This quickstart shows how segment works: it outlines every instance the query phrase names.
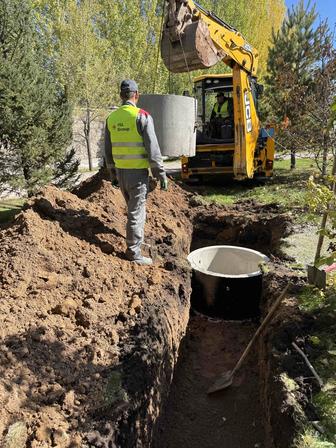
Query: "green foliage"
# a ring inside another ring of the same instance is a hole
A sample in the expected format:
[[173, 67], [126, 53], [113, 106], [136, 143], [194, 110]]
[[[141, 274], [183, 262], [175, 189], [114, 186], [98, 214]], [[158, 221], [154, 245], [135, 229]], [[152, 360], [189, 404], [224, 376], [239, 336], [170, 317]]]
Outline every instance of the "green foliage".
[[[319, 231], [330, 241], [328, 255], [321, 258], [318, 263], [319, 266], [326, 265], [331, 265], [336, 262], [336, 247], [335, 243], [336, 237], [336, 197], [334, 189], [334, 182], [336, 182], [335, 176], [331, 176], [323, 179], [324, 183], [322, 183], [312, 177], [309, 179], [308, 186], [307, 202], [309, 205], [311, 211], [316, 212], [323, 212], [328, 214], [328, 219], [326, 228]], [[335, 160], [335, 169], [336, 167], [336, 158]]]
[[309, 285], [306, 285], [303, 289], [299, 297], [299, 304], [301, 309], [307, 312], [314, 312], [318, 310], [325, 305], [326, 301], [326, 297], [325, 292], [319, 289]]
[[[205, 0], [200, 3], [205, 7], [210, 9], [219, 17], [227, 23], [234, 27], [243, 34], [246, 39], [258, 50], [259, 56], [259, 76], [264, 77], [267, 69], [267, 58], [273, 30], [278, 31], [284, 19], [286, 9], [284, 0], [258, 0], [258, 7], [252, 8], [249, 0], [228, 0], [224, 2], [220, 2], [211, 0]], [[214, 67], [211, 71], [218, 72], [218, 67]]]
[[97, 1], [85, 0], [80, 2], [69, 0], [58, 1], [34, 0], [36, 18], [46, 32], [49, 38], [49, 52], [55, 62], [56, 74], [62, 85], [66, 87], [67, 94], [75, 107], [90, 107], [99, 108], [103, 105], [109, 105], [113, 88], [113, 83], [116, 79], [115, 72], [117, 67], [113, 64], [114, 54], [109, 45], [109, 41], [101, 35], [97, 21], [103, 12], [103, 5]]
[[[163, 0], [136, 0], [131, 2], [103, 0], [84, 0], [77, 2], [73, 0], [54, 1], [44, 0], [34, 0], [37, 17], [42, 26], [53, 38], [54, 45], [49, 51], [55, 55], [61, 79], [70, 91], [71, 97], [76, 103], [80, 102], [85, 105], [88, 97], [91, 107], [105, 107], [118, 102], [118, 85], [123, 78], [133, 78], [138, 81], [142, 92], [179, 93], [190, 88], [187, 74], [172, 74], [167, 71], [158, 52], [161, 35], [162, 11]], [[285, 0], [260, 0], [257, 8], [250, 8], [249, 0], [227, 0], [225, 4], [211, 0], [203, 0], [202, 6], [211, 10], [226, 22], [236, 27], [260, 52], [261, 75], [265, 72], [268, 47], [273, 29], [279, 29], [285, 13]], [[228, 68], [220, 64], [210, 72], [222, 72]]]
[[325, 422], [325, 426], [331, 438], [336, 434], [336, 384], [333, 385], [333, 390], [325, 391], [320, 392], [314, 399], [314, 402], [320, 412], [322, 420]]
[[287, 18], [278, 32], [273, 34], [273, 41], [269, 53], [268, 63], [267, 88], [263, 103], [263, 113], [264, 117], [270, 118], [278, 124], [278, 140], [282, 146], [289, 149], [292, 155], [292, 167], [295, 168], [295, 152], [309, 151], [314, 154], [315, 160], [323, 175], [327, 173], [328, 158], [335, 143], [335, 135], [329, 132], [332, 124], [332, 105], [336, 92], [336, 57], [333, 34], [330, 30], [326, 21], [316, 27], [314, 23], [317, 17], [314, 7], [309, 1], [305, 7], [305, 1], [301, 1], [289, 11]]
[[[325, 291], [321, 291], [317, 288], [307, 285], [298, 297], [300, 308], [315, 318], [311, 333], [308, 340], [312, 348], [310, 359], [317, 371], [324, 381], [324, 385], [321, 391], [313, 395], [313, 403], [316, 407], [320, 422], [325, 431], [324, 435], [314, 436], [311, 431], [307, 431], [300, 439], [298, 447], [311, 446], [317, 447], [324, 446], [335, 446], [336, 422], [336, 312], [336, 292], [335, 287], [331, 286]], [[312, 442], [311, 445], [304, 444], [308, 441]]]
[[315, 433], [311, 430], [306, 430], [298, 439], [294, 446], [296, 448], [336, 448], [336, 445], [333, 443], [321, 440], [321, 436], [319, 434]]
[[274, 119], [280, 124], [287, 116], [292, 123], [297, 123], [304, 112], [300, 104], [300, 100], [312, 87], [313, 82], [312, 75], [312, 66], [316, 62], [317, 46], [317, 32], [314, 28], [314, 23], [317, 17], [315, 7], [310, 8], [310, 3], [305, 7], [303, 0], [300, 0], [300, 2], [290, 10], [279, 31], [274, 31], [272, 37], [272, 45], [269, 51], [268, 60], [268, 73], [266, 77], [267, 87], [267, 96]]
[[[0, 27], [1, 31], [0, 46], [0, 133], [1, 137], [0, 146], [0, 184], [17, 188], [25, 188], [30, 196], [39, 188], [54, 179], [59, 177], [59, 173], [55, 168], [55, 163], [59, 163], [68, 156], [67, 151], [72, 135], [71, 111], [63, 90], [55, 80], [51, 61], [45, 58], [42, 50], [41, 41], [34, 22], [29, 0], [4, 0], [0, 6]], [[69, 173], [73, 174], [77, 168], [77, 163], [72, 157], [68, 164]]]

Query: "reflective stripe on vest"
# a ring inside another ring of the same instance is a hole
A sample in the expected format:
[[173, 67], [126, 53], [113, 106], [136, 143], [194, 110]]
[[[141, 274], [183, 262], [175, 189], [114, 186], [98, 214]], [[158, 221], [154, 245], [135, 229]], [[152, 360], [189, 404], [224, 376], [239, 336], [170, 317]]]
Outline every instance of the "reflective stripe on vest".
[[149, 168], [148, 154], [144, 146], [143, 138], [139, 133], [137, 129], [137, 119], [140, 109], [131, 105], [124, 105], [110, 114], [107, 120], [107, 125], [110, 135], [112, 146], [112, 155], [116, 168], [121, 169], [142, 169]]
[[[214, 109], [213, 109], [217, 117], [224, 118], [228, 118], [230, 115], [228, 109], [228, 101], [226, 101], [221, 105], [220, 105], [217, 103], [214, 105]], [[221, 109], [220, 107], [221, 106]]]

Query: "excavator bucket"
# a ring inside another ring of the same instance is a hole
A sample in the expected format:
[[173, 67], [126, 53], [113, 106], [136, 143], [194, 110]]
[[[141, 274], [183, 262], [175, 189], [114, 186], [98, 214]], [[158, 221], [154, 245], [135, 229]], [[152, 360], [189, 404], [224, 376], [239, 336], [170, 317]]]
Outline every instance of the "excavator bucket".
[[216, 47], [211, 38], [208, 27], [205, 22], [200, 20], [187, 24], [180, 39], [175, 42], [171, 41], [168, 27], [164, 30], [162, 35], [161, 48], [161, 53], [164, 63], [169, 71], [176, 73], [180, 73], [200, 69], [205, 69], [211, 67], [224, 58], [225, 53]]

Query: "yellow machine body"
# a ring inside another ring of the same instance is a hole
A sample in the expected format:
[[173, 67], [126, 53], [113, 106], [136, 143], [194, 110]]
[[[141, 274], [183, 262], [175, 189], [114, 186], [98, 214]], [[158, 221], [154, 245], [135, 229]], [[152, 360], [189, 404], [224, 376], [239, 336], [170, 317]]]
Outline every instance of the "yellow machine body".
[[[188, 179], [209, 174], [225, 174], [240, 179], [258, 177], [271, 177], [273, 173], [273, 165], [275, 149], [273, 128], [261, 130], [255, 107], [252, 91], [253, 87], [249, 83], [248, 76], [241, 76], [242, 72], [237, 70], [230, 74], [215, 75], [215, 74], [200, 76], [194, 80], [195, 91], [198, 102], [198, 111], [197, 115], [198, 127], [204, 131], [209, 125], [209, 115], [213, 106], [215, 93], [221, 91], [233, 98], [233, 110], [234, 114], [233, 121], [232, 138], [218, 143], [207, 143], [198, 139], [195, 157], [182, 157], [182, 179]], [[207, 96], [209, 92], [214, 95], [207, 102]]]
[[[196, 153], [195, 157], [182, 157], [182, 177], [186, 179], [203, 174], [229, 174], [238, 179], [252, 178], [256, 176], [271, 177], [273, 172], [274, 146], [274, 129], [261, 129], [257, 111], [258, 96], [262, 87], [257, 83], [256, 76], [258, 61], [258, 53], [238, 31], [193, 1], [189, 0], [167, 0], [167, 12], [162, 34], [161, 49], [162, 58], [169, 71], [180, 73], [198, 69], [206, 69], [222, 61], [232, 69], [232, 73], [200, 76], [194, 80], [195, 95], [198, 100], [197, 130], [198, 130]], [[230, 124], [222, 126], [214, 139], [211, 131], [210, 106], [206, 104], [208, 95], [214, 101], [214, 94], [224, 91], [227, 101], [232, 101], [233, 115]]]

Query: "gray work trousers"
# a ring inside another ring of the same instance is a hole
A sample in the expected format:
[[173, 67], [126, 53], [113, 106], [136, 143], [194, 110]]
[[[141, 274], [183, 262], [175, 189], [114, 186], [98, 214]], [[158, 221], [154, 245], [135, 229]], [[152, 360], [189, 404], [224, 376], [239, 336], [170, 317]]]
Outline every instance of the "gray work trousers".
[[126, 236], [127, 250], [126, 254], [129, 259], [138, 259], [141, 255], [141, 247], [144, 237], [144, 229], [146, 218], [146, 201], [148, 193], [148, 186], [149, 176], [148, 169], [116, 169], [116, 173], [121, 191], [125, 199], [127, 206], [127, 221]]

